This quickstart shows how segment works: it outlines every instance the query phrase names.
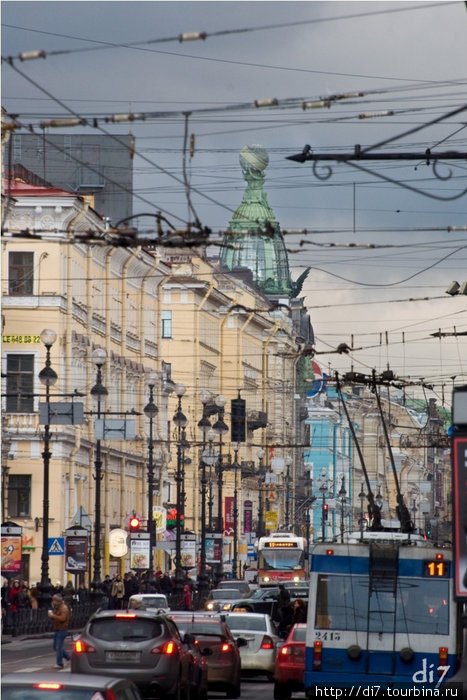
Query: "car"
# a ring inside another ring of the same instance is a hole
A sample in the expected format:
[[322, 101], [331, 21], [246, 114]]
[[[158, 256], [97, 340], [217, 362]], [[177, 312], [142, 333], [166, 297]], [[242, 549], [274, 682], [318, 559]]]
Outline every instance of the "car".
[[177, 700], [182, 692], [188, 696], [192, 682], [191, 675], [192, 656], [189, 646], [195, 639], [188, 635], [183, 641], [175, 623], [166, 616], [138, 610], [125, 611], [113, 610], [98, 610], [89, 618], [82, 633], [75, 638], [71, 658], [71, 672], [78, 673], [104, 675], [113, 675], [130, 679], [139, 687], [143, 694], [150, 693], [173, 700]]
[[215, 611], [230, 610], [231, 601], [237, 601], [240, 595], [238, 589], [230, 589], [224, 588], [222, 589], [212, 589], [209, 593], [204, 606], [205, 610], [210, 611]]
[[254, 675], [259, 674], [265, 674], [269, 680], [273, 680], [277, 647], [282, 641], [278, 635], [276, 625], [268, 614], [252, 613], [230, 612], [224, 616], [235, 640], [242, 639], [246, 644], [240, 646], [241, 668], [242, 674]]
[[1, 678], [2, 692], [2, 700], [48, 700], [98, 700], [142, 700], [142, 696], [134, 683], [126, 678], [118, 678], [105, 675], [92, 675], [78, 674], [66, 671], [54, 672], [45, 672], [39, 671], [35, 673], [23, 672], [6, 674]]
[[154, 593], [148, 594], [135, 594], [130, 596], [128, 606], [130, 608], [152, 611], [167, 614], [170, 610], [167, 598], [164, 594]]
[[235, 589], [241, 593], [245, 595], [250, 593], [251, 589], [247, 581], [240, 579], [227, 579], [219, 582], [216, 588], [219, 589]]
[[241, 689], [241, 660], [238, 646], [231, 632], [222, 615], [199, 612], [194, 613], [180, 612], [174, 612], [170, 616], [177, 625], [182, 636], [187, 633], [194, 635], [207, 662], [208, 672], [207, 670], [208, 690], [224, 691], [227, 698], [239, 698]]
[[306, 624], [298, 623], [292, 627], [284, 643], [279, 649], [275, 660], [274, 681], [274, 700], [290, 700], [293, 691], [304, 691], [305, 653]]

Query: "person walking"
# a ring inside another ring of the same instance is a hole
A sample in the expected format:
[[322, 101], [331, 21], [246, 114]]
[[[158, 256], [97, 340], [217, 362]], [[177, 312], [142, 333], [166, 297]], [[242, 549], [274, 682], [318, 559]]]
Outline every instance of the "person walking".
[[306, 623], [307, 621], [307, 604], [305, 600], [299, 598], [294, 601], [293, 606], [293, 612], [292, 625]]
[[125, 587], [120, 575], [117, 574], [114, 580], [111, 591], [111, 605], [113, 609], [123, 609], [123, 602], [125, 594]]
[[53, 668], [60, 669], [64, 669], [64, 660], [68, 661], [72, 658], [64, 648], [64, 643], [68, 633], [70, 615], [70, 611], [60, 594], [55, 593], [52, 597], [52, 608], [48, 612], [48, 616], [52, 621], [54, 633], [53, 644], [53, 648], [56, 652], [56, 664]]

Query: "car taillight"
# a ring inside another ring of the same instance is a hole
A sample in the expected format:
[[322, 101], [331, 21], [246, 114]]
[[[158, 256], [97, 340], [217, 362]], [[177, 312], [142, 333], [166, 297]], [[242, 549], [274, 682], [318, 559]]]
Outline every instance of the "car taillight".
[[321, 670], [322, 662], [322, 641], [315, 641], [313, 648], [313, 670]]
[[170, 655], [174, 654], [177, 650], [176, 644], [172, 641], [166, 641], [163, 646], [154, 647], [150, 653], [155, 654], [161, 654]]
[[42, 682], [37, 683], [33, 684], [33, 688], [35, 688], [43, 690], [60, 690], [65, 687], [60, 683]]
[[274, 644], [272, 638], [267, 635], [266, 634], [263, 638], [260, 649], [272, 649], [274, 648]]
[[136, 618], [136, 615], [132, 613], [118, 613], [113, 617], [117, 618], [121, 618], [126, 619], [130, 618], [132, 619]]
[[94, 653], [96, 652], [96, 648], [80, 639], [79, 639], [74, 642], [74, 649], [73, 649], [76, 654], [89, 653]]
[[231, 650], [231, 646], [230, 643], [223, 643], [221, 647], [221, 652], [227, 652]]
[[285, 644], [280, 648], [278, 657], [280, 662], [283, 658], [285, 662], [285, 660], [291, 657], [304, 657], [304, 651], [302, 646], [296, 645], [289, 645]]

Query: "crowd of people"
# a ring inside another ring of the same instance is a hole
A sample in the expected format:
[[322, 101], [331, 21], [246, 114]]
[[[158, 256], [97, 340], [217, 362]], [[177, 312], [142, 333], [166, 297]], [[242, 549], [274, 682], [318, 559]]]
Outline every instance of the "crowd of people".
[[[173, 593], [175, 584], [174, 577], [163, 571], [158, 567], [154, 573], [152, 582], [148, 585], [146, 572], [137, 573], [132, 571], [125, 573], [123, 577], [119, 574], [111, 576], [107, 574], [101, 583], [102, 607], [110, 609], [124, 609], [128, 607], [130, 598], [133, 594], [152, 592], [163, 593], [170, 600]], [[30, 586], [27, 580], [3, 578], [1, 590], [2, 622], [3, 626], [14, 627], [18, 611], [22, 609], [37, 610], [39, 606], [40, 588], [39, 582]], [[75, 586], [70, 579], [64, 586], [61, 581], [57, 580], [50, 590], [50, 596], [60, 595], [67, 606], [71, 611], [76, 604], [89, 602], [91, 596], [90, 589], [81, 581]], [[188, 577], [184, 583], [182, 607], [187, 610], [192, 609], [195, 586], [193, 581]]]

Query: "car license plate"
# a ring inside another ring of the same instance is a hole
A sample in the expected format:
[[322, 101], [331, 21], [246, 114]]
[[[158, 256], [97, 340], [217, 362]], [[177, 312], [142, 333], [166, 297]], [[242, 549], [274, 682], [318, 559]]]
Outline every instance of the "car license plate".
[[106, 661], [129, 661], [136, 662], [140, 660], [140, 651], [106, 651]]

